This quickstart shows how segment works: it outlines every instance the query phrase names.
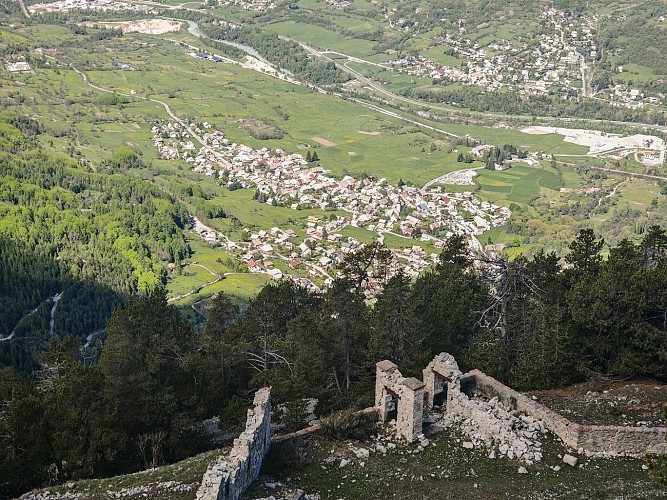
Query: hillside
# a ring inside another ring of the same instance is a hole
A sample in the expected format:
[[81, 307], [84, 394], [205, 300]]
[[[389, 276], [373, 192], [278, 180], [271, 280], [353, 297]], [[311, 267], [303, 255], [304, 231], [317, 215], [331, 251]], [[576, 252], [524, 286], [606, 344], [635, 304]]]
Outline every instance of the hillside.
[[[600, 380], [643, 379], [660, 387], [667, 379], [667, 99], [663, 47], [667, 47], [665, 1], [558, 0], [542, 3], [459, 1], [230, 0], [138, 2], [126, 0], [57, 1], [42, 3], [0, 5], [0, 496], [12, 497], [47, 484], [74, 497], [121, 495], [192, 498], [215, 435], [237, 433], [255, 389], [271, 385], [275, 405], [303, 399], [319, 399], [318, 416], [373, 405], [375, 362], [388, 359], [420, 378], [426, 362], [442, 351], [520, 391], [533, 391], [549, 405], [590, 421], [599, 414], [613, 424], [636, 419], [620, 398], [647, 409], [645, 421], [656, 422], [662, 393], [604, 385]], [[469, 495], [473, 488], [487, 496], [535, 495], [542, 484], [552, 497], [657, 492], [637, 460], [587, 461], [574, 470], [560, 464], [561, 447], [549, 442], [546, 463], [515, 479], [516, 463], [460, 449], [456, 436], [444, 433], [423, 451], [375, 452], [366, 466], [340, 467], [329, 458], [347, 459], [347, 444], [317, 436], [301, 450], [284, 449], [292, 463], [309, 456], [300, 471], [282, 470], [275, 460], [253, 494], [268, 497], [271, 480], [298, 484], [325, 497]], [[288, 411], [285, 424], [296, 429], [304, 423]]]
[[[585, 459], [576, 469], [564, 464], [561, 457], [567, 451], [555, 442], [546, 443], [544, 461], [524, 475], [518, 473], [519, 464], [504, 458], [490, 460], [483, 450], [463, 449], [461, 437], [444, 434], [432, 436], [432, 444], [425, 450], [418, 451], [417, 445], [381, 452], [374, 449], [382, 444], [386, 447], [387, 441], [333, 441], [317, 437], [298, 444], [298, 455], [293, 444], [282, 445], [272, 452], [259, 480], [244, 497], [248, 499], [273, 497], [289, 499], [296, 489], [303, 489], [308, 495], [318, 494], [321, 499], [390, 498], [420, 499], [425, 498], [468, 498], [472, 495], [485, 500], [505, 498], [529, 499], [574, 497], [584, 499], [605, 497], [662, 498], [665, 489], [648, 478], [639, 459]], [[88, 499], [106, 498], [110, 496], [133, 498], [146, 496], [163, 499], [193, 499], [206, 465], [218, 451], [212, 451], [175, 464], [142, 473], [101, 480], [82, 481], [26, 495], [26, 499], [73, 498]], [[352, 452], [352, 448], [370, 448], [374, 450], [363, 466]], [[341, 459], [350, 464], [340, 468]]]

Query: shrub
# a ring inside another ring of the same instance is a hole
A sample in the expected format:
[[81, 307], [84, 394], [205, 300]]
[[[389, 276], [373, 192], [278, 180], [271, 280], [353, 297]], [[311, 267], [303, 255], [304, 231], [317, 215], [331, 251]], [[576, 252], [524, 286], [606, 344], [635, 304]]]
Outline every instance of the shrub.
[[322, 420], [321, 425], [321, 433], [324, 437], [335, 440], [342, 439], [351, 439], [364, 440], [374, 433], [377, 426], [376, 422], [377, 416], [373, 413], [359, 413], [349, 409], [337, 412]]

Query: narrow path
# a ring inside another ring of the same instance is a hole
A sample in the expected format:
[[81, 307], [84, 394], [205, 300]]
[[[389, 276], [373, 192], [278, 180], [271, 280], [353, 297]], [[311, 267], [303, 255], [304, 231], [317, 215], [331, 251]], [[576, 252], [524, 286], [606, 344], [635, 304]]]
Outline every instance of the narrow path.
[[[81, 76], [84, 82], [91, 87], [99, 91], [131, 98], [136, 98], [157, 103], [163, 107], [165, 111], [172, 119], [178, 123], [195, 139], [203, 146], [206, 145], [205, 141], [191, 129], [189, 125], [187, 124], [177, 116], [165, 102], [152, 98], [145, 97], [108, 89], [93, 84], [85, 73], [74, 66], [70, 62], [69, 67]], [[61, 64], [67, 64], [51, 56], [44, 56], [54, 60]]]
[[31, 17], [31, 16], [24, 2], [24, 0], [18, 0], [22, 11], [26, 18], [30, 19]]
[[217, 274], [210, 270], [210, 269], [203, 265], [198, 263], [198, 262], [188, 264], [191, 266], [196, 266], [200, 267], [204, 269], [208, 272], [213, 276], [217, 276]]
[[654, 175], [631, 172], [615, 169], [607, 168], [603, 167], [589, 166], [588, 168], [602, 171], [610, 173], [623, 175], [631, 177], [635, 177], [644, 179], [655, 180], [660, 180], [667, 181], [667, 177], [663, 176], [658, 176]]
[[593, 218], [593, 212], [599, 208], [604, 200], [607, 198], [611, 198], [615, 195], [618, 188], [619, 187], [626, 182], [627, 182], [627, 180], [623, 180], [614, 186], [611, 192], [606, 195], [601, 197], [598, 201], [596, 207], [592, 209], [588, 216], [589, 219]]

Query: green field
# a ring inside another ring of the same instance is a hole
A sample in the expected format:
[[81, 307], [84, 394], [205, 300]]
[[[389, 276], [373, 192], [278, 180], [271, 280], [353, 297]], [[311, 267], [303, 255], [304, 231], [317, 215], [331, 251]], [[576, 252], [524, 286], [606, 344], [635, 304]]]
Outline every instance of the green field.
[[482, 190], [482, 194], [488, 194], [490, 199], [505, 200], [510, 202], [525, 203], [540, 195], [540, 188], [545, 188], [556, 190], [560, 189], [560, 182], [557, 175], [552, 171], [551, 167], [537, 168], [516, 165], [505, 171], [492, 171], [484, 169], [478, 171], [479, 175], [477, 178]]
[[301, 23], [293, 21], [282, 21], [284, 22], [275, 23], [268, 25], [268, 29], [286, 37], [295, 39], [317, 48], [324, 50], [331, 50], [340, 52], [350, 55], [360, 57], [368, 56], [373, 54], [373, 42], [361, 39], [344, 37], [340, 33], [310, 24]]

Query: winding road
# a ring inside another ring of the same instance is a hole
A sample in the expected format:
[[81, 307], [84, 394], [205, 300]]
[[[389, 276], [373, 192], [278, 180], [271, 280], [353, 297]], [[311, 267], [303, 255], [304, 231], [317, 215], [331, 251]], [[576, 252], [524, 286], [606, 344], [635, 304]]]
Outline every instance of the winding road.
[[[180, 119], [165, 102], [152, 98], [125, 93], [104, 88], [90, 82], [88, 76], [82, 71], [70, 64], [69, 65], [72, 69], [82, 77], [83, 81], [91, 87], [102, 92], [109, 93], [132, 98], [137, 98], [157, 103], [163, 107], [168, 115], [190, 133], [192, 137], [196, 139], [202, 146], [206, 145], [205, 141], [190, 128], [190, 126]], [[66, 64], [50, 56], [45, 56], [57, 61], [61, 64]]]

